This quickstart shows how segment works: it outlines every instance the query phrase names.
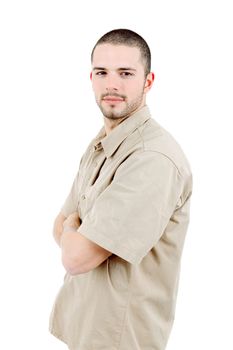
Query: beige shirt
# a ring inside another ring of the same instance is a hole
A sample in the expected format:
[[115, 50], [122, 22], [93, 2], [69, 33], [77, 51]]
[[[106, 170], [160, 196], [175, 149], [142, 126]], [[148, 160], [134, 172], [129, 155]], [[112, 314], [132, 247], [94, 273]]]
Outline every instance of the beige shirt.
[[66, 274], [63, 285], [58, 294], [50, 318], [50, 332], [66, 343], [71, 350], [161, 350], [165, 349], [174, 318], [182, 250], [189, 220], [190, 199], [192, 188], [192, 176], [188, 162], [182, 150], [173, 137], [152, 118], [148, 107], [145, 106], [117, 126], [106, 136], [104, 126], [91, 142], [81, 159], [78, 174], [74, 181], [71, 191], [62, 208], [63, 214], [67, 216], [74, 211], [79, 211], [82, 222], [78, 230], [84, 236], [113, 253], [109, 258], [96, 268], [87, 273], [74, 276]]

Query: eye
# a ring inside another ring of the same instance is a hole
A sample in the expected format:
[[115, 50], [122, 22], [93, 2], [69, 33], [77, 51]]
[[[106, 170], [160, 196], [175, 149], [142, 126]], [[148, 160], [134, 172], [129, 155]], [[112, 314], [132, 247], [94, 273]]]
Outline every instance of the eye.
[[121, 72], [121, 76], [125, 77], [129, 77], [134, 75], [135, 74], [125, 71], [123, 72]]
[[106, 72], [104, 71], [99, 71], [95, 74], [98, 76], [101, 76], [106, 75]]

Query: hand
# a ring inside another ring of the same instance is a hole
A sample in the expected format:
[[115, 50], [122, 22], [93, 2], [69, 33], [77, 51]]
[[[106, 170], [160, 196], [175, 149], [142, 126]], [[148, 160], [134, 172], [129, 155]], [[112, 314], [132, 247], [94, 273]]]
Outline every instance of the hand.
[[70, 230], [72, 231], [77, 230], [80, 225], [81, 225], [80, 218], [78, 212], [73, 212], [75, 213], [70, 214], [63, 223], [63, 232], [66, 231]]

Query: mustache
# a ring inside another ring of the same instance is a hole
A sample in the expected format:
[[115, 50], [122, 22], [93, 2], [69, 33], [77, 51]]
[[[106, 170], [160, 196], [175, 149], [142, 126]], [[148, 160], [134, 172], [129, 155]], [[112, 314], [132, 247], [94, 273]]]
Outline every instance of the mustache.
[[123, 98], [124, 99], [127, 97], [125, 95], [121, 95], [114, 93], [105, 93], [107, 94], [103, 94], [101, 97], [102, 99], [109, 96], [119, 98]]

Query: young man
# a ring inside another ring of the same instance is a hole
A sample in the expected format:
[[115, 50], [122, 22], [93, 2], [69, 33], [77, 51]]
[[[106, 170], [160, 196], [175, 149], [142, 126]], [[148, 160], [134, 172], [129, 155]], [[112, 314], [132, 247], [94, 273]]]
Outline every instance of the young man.
[[98, 40], [92, 52], [92, 66], [91, 79], [96, 101], [103, 115], [104, 125], [88, 146], [81, 159], [78, 173], [74, 181], [71, 191], [54, 223], [54, 237], [61, 249], [62, 262], [67, 272], [55, 302], [50, 318], [50, 332], [66, 343], [71, 350], [164, 350], [173, 324], [178, 286], [181, 254], [189, 220], [190, 199], [192, 188], [192, 176], [188, 162], [180, 147], [171, 135], [151, 117], [146, 101], [146, 94], [151, 89], [155, 76], [150, 70], [151, 60], [149, 47], [143, 38], [136, 33], [125, 29], [118, 29], [107, 33]]

